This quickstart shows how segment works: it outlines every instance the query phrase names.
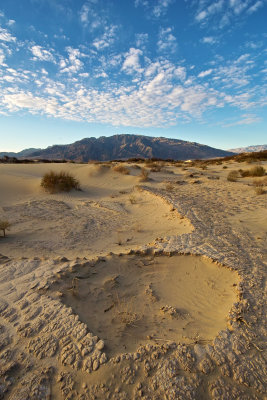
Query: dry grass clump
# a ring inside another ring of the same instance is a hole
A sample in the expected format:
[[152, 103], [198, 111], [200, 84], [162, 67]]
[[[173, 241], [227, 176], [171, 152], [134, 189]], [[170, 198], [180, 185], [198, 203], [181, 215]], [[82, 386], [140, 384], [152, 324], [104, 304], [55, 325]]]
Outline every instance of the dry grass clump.
[[142, 315], [138, 313], [135, 312], [135, 306], [132, 299], [131, 301], [124, 299], [123, 300], [119, 298], [118, 294], [116, 295], [114, 311], [115, 313], [115, 319], [120, 321], [120, 322], [126, 326], [135, 326], [136, 323], [142, 319]]
[[231, 171], [230, 171], [227, 177], [227, 180], [231, 182], [236, 182], [238, 177], [239, 177], [239, 171], [235, 170]]
[[261, 179], [256, 179], [253, 181], [253, 185], [257, 187], [260, 187], [267, 186], [267, 176]]
[[242, 177], [257, 177], [264, 176], [266, 171], [265, 170], [262, 166], [256, 166], [248, 170], [240, 170], [240, 173]]
[[142, 168], [140, 173], [139, 176], [139, 181], [141, 182], [145, 182], [149, 180], [149, 171], [147, 169], [143, 168]]
[[106, 172], [110, 169], [110, 165], [108, 164], [99, 164], [95, 163], [93, 169], [89, 172], [89, 176], [93, 176], [98, 175], [102, 173]]
[[255, 191], [257, 195], [261, 195], [265, 193], [265, 191], [262, 186], [256, 186], [255, 189]]
[[3, 233], [4, 238], [6, 235], [6, 230], [9, 230], [11, 225], [9, 221], [7, 220], [0, 220], [0, 229]]
[[76, 179], [70, 174], [66, 172], [62, 171], [58, 173], [56, 173], [52, 171], [50, 171], [44, 175], [41, 181], [41, 185], [44, 189], [50, 193], [62, 192], [68, 192], [72, 190], [72, 189], [79, 190], [80, 190], [80, 185], [78, 180]]
[[129, 200], [131, 204], [136, 204], [137, 203], [137, 199], [135, 195], [133, 194], [132, 193], [129, 197]]
[[129, 175], [130, 172], [128, 168], [121, 164], [117, 164], [119, 165], [115, 165], [112, 169], [113, 169], [113, 171], [126, 175]]
[[150, 168], [151, 172], [160, 172], [162, 168], [164, 163], [162, 162], [155, 162], [149, 161], [145, 163], [146, 165], [146, 167]]
[[165, 186], [166, 191], [173, 191], [175, 187], [174, 187], [173, 183], [169, 182], [167, 182]]

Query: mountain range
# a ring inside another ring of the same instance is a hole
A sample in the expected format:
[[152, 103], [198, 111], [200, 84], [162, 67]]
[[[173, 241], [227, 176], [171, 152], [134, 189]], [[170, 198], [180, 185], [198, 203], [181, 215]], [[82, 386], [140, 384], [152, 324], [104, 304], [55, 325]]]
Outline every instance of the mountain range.
[[151, 137], [139, 135], [121, 134], [123, 135], [115, 135], [108, 137], [90, 138], [86, 138], [67, 145], [54, 145], [44, 149], [27, 149], [17, 153], [9, 153], [1, 152], [0, 156], [5, 156], [21, 158], [23, 157], [39, 159], [62, 159], [85, 162], [90, 161], [106, 161], [118, 159], [141, 158], [154, 158], [179, 160], [212, 158], [233, 155], [233, 152], [221, 150], [198, 143], [162, 137]]
[[228, 151], [236, 153], [256, 152], [267, 150], [267, 144], [265, 145], [255, 145], [246, 147], [242, 147], [233, 149], [229, 149]]

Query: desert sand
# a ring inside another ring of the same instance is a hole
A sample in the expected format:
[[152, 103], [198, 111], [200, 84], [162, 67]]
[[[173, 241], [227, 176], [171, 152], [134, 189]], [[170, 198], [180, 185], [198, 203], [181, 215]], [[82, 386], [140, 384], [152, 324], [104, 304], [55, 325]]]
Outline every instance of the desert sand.
[[[252, 177], [240, 178], [235, 182], [228, 182], [227, 177], [230, 170], [247, 169], [254, 165], [230, 161], [203, 169], [185, 163], [179, 166], [165, 163], [159, 172], [150, 172], [148, 181], [140, 182], [140, 165], [128, 164], [128, 176], [114, 171], [110, 164], [0, 164], [0, 219], [8, 219], [12, 226], [6, 237], [0, 237], [0, 398], [13, 400], [32, 399], [159, 399], [264, 399], [266, 392], [266, 362], [265, 358], [266, 316], [265, 288], [267, 205], [266, 194], [256, 195]], [[39, 186], [43, 174], [51, 170], [71, 172], [79, 181], [83, 190], [52, 194], [46, 192]]]

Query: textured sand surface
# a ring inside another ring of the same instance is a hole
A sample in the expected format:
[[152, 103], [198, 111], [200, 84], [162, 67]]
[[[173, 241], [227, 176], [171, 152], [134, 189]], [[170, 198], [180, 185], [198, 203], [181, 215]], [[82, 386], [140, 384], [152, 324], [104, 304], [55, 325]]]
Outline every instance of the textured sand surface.
[[[151, 181], [140, 183], [137, 168], [130, 167], [130, 175], [123, 175], [106, 168], [89, 165], [0, 165], [0, 218], [8, 218], [13, 226], [6, 238], [0, 238], [0, 354], [0, 398], [16, 400], [27, 399], [168, 399], [264, 399], [266, 392], [266, 287], [266, 194], [256, 196], [251, 178], [240, 179], [236, 182], [227, 182], [226, 177], [230, 169], [249, 168], [246, 164], [229, 163], [226, 170], [222, 165], [209, 166], [206, 171], [188, 166], [184, 169], [166, 165], [161, 172], [150, 173]], [[81, 182], [82, 192], [48, 195], [40, 189], [40, 178], [50, 169], [71, 171]]]

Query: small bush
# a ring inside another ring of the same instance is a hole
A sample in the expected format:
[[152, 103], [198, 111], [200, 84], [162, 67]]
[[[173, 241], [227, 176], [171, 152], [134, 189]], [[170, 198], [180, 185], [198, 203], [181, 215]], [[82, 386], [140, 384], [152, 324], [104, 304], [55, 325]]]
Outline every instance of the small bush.
[[252, 168], [249, 171], [249, 176], [255, 177], [257, 176], [261, 177], [259, 176], [264, 176], [265, 174], [265, 169], [261, 166], [256, 166]]
[[135, 194], [131, 194], [129, 197], [129, 200], [131, 204], [136, 204], [137, 202], [137, 200], [135, 196], [133, 195]]
[[68, 192], [72, 190], [72, 189], [79, 190], [80, 190], [80, 185], [78, 181], [70, 174], [66, 172], [62, 171], [58, 173], [52, 171], [47, 173], [43, 176], [43, 177], [41, 181], [41, 185], [44, 189], [50, 193], [54, 193], [63, 191], [64, 192]]
[[235, 170], [231, 171], [230, 171], [227, 177], [227, 180], [231, 182], [236, 182], [238, 177], [239, 177], [239, 172]]
[[255, 189], [256, 194], [259, 195], [260, 195], [265, 193], [265, 189], [264, 191], [263, 187], [259, 186], [256, 186]]
[[149, 180], [149, 171], [147, 169], [143, 168], [142, 168], [139, 176], [139, 180], [140, 182], [144, 182]]
[[225, 169], [229, 168], [225, 165], [221, 168]]
[[171, 182], [167, 182], [165, 187], [166, 191], [173, 191], [174, 190], [174, 186]]
[[257, 177], [264, 176], [265, 174], [265, 169], [261, 166], [256, 166], [248, 170], [240, 170], [240, 173], [242, 177]]
[[6, 230], [9, 230], [11, 225], [9, 221], [7, 220], [0, 220], [0, 230], [3, 231], [3, 235], [5, 238], [6, 234]]
[[129, 175], [130, 172], [128, 168], [127, 168], [121, 164], [119, 164], [113, 167], [113, 171], [126, 175]]

